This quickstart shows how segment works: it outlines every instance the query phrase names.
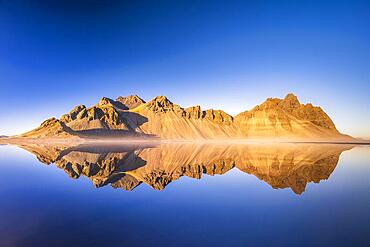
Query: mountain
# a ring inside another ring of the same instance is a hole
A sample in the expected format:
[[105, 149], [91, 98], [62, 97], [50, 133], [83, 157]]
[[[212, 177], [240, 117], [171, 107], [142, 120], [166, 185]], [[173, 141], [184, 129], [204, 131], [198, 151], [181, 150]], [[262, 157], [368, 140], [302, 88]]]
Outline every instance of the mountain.
[[48, 165], [53, 163], [59, 168], [64, 170], [71, 178], [76, 179], [82, 176], [89, 178], [96, 187], [102, 187], [110, 184], [113, 188], [121, 188], [127, 190], [132, 190], [137, 186], [143, 183], [157, 190], [163, 190], [167, 185], [183, 176], [199, 179], [205, 174], [213, 176], [224, 174], [233, 169], [237, 169], [244, 173], [253, 175], [265, 182], [275, 189], [291, 188], [297, 195], [303, 193], [308, 183], [312, 182], [317, 183], [328, 178], [334, 170], [343, 151], [351, 149], [352, 145], [310, 144], [283, 144], [279, 145], [239, 144], [229, 145], [219, 144], [175, 143], [165, 144], [161, 143], [140, 145], [95, 145], [83, 144], [75, 145], [68, 143], [62, 145], [29, 143], [18, 146], [36, 155], [37, 159], [41, 162]]
[[316, 107], [309, 103], [307, 104], [301, 104], [298, 100], [296, 96], [292, 94], [288, 94], [284, 99], [272, 98], [267, 99], [266, 101], [249, 111], [242, 112], [235, 117], [235, 121], [243, 135], [257, 137], [274, 136], [297, 137], [318, 137], [335, 138], [341, 135], [330, 118], [320, 107]]
[[132, 95], [125, 97], [120, 96], [115, 100], [120, 103], [123, 104], [124, 108], [126, 108], [126, 110], [135, 108], [139, 106], [140, 105], [145, 103], [145, 101], [138, 96], [136, 95]]
[[319, 107], [309, 104], [301, 104], [295, 95], [289, 94], [283, 99], [271, 98], [249, 111], [242, 112], [234, 117], [221, 110], [202, 110], [200, 106], [195, 106], [184, 108], [172, 102], [166, 96], [158, 96], [147, 102], [136, 95], [124, 97], [119, 97], [115, 100], [104, 97], [95, 105], [88, 107], [81, 105], [76, 106], [68, 113], [63, 115], [60, 119], [52, 118], [45, 121], [38, 128], [24, 134], [20, 137], [35, 138], [53, 138], [76, 137], [86, 138], [91, 137], [129, 137], [156, 137], [164, 139], [198, 139], [259, 138], [279, 138], [301, 140], [313, 139], [318, 140], [353, 140], [349, 136], [339, 133], [330, 117]]
[[74, 137], [73, 130], [66, 126], [65, 122], [62, 121], [55, 118], [51, 118], [46, 120], [45, 120], [39, 127], [29, 132], [24, 133], [22, 136], [25, 137], [41, 137], [39, 138], [46, 137], [54, 136], [59, 137]]

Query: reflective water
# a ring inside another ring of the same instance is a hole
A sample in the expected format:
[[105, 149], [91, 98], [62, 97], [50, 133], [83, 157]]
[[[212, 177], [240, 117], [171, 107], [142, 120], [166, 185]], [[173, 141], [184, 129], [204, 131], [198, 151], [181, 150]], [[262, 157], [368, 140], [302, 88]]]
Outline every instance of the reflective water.
[[325, 144], [230, 144], [152, 143], [136, 145], [110, 144], [53, 145], [27, 144], [17, 146], [0, 146], [0, 218], [0, 246], [210, 246], [370, 246], [370, 147], [364, 146]]

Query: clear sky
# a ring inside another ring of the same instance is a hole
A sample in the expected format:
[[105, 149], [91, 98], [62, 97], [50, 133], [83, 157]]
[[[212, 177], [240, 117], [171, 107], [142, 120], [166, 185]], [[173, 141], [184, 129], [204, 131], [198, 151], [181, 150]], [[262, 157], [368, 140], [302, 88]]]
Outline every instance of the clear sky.
[[122, 95], [137, 94], [147, 100], [158, 95], [165, 95], [174, 102], [184, 107], [199, 104], [204, 108], [222, 109], [233, 115], [248, 109], [270, 97], [282, 97], [289, 92], [295, 93], [302, 102], [311, 102], [322, 107], [331, 117], [340, 131], [360, 137], [370, 137], [370, 1], [219, 1], [45, 1], [0, 1], [0, 134], [16, 134], [38, 126], [45, 119], [53, 116], [58, 117], [78, 104], [94, 105], [103, 95], [112, 98]]

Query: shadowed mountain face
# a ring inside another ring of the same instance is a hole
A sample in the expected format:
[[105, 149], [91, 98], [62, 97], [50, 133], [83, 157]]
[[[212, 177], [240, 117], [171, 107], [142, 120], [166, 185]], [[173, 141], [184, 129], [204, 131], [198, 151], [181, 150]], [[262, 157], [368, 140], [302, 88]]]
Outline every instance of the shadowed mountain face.
[[32, 138], [75, 137], [98, 137], [102, 136], [117, 137], [125, 136], [158, 137], [165, 139], [214, 139], [237, 138], [272, 138], [330, 140], [352, 140], [351, 137], [339, 133], [331, 119], [320, 107], [316, 107], [311, 104], [301, 104], [295, 95], [289, 93], [284, 99], [270, 98], [263, 103], [248, 111], [243, 112], [234, 117], [221, 110], [203, 110], [198, 106], [184, 108], [172, 102], [164, 96], [158, 96], [147, 102], [135, 95], [124, 97], [119, 97], [115, 100], [103, 97], [96, 105], [89, 107], [82, 105], [77, 106], [68, 113], [63, 115], [60, 119], [52, 118], [43, 122], [40, 127], [22, 135], [22, 137]]
[[305, 189], [308, 182], [318, 183], [324, 179], [328, 179], [338, 163], [340, 153], [353, 147], [349, 145], [297, 144], [266, 145], [262, 144], [207, 144], [203, 145], [186, 143], [156, 143], [143, 145], [95, 145], [81, 144], [76, 146], [68, 145], [24, 144], [18, 146], [36, 155], [37, 159], [47, 165], [54, 163], [57, 167], [63, 169], [71, 178], [78, 179], [81, 175], [88, 177], [97, 188], [109, 184], [114, 188], [121, 188], [127, 190], [131, 190], [142, 183], [146, 184], [156, 190], [162, 190], [170, 183], [184, 176], [200, 179], [203, 174], [212, 175], [222, 175], [232, 169], [237, 169], [244, 173], [253, 175], [269, 184], [275, 189], [291, 188], [297, 194], [301, 194]]

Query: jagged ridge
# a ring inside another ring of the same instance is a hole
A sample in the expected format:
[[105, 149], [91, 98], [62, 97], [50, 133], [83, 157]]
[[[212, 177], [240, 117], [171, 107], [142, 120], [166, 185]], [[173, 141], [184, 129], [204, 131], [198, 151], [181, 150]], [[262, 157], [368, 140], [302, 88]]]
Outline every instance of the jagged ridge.
[[167, 139], [207, 139], [230, 138], [278, 138], [276, 137], [303, 139], [352, 139], [348, 136], [343, 135], [337, 130], [333, 122], [329, 117], [320, 107], [316, 107], [311, 104], [301, 104], [296, 96], [289, 93], [284, 99], [270, 98], [261, 104], [248, 111], [243, 112], [234, 117], [221, 110], [202, 110], [199, 105], [185, 108], [173, 103], [166, 96], [158, 96], [147, 102], [136, 95], [124, 97], [119, 97], [115, 100], [104, 97], [95, 105], [88, 108], [84, 105], [77, 106], [58, 120], [53, 119], [51, 124], [43, 124], [38, 128], [22, 136], [26, 137], [34, 137], [57, 136], [61, 137], [73, 135], [86, 136], [113, 135], [122, 136], [139, 134], [143, 136], [155, 136]]

